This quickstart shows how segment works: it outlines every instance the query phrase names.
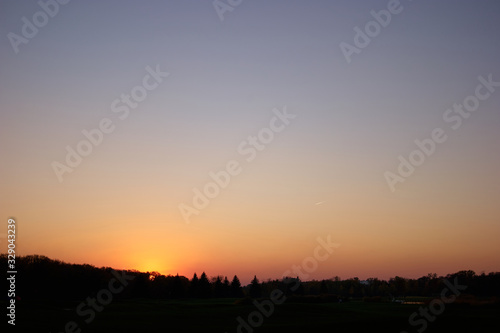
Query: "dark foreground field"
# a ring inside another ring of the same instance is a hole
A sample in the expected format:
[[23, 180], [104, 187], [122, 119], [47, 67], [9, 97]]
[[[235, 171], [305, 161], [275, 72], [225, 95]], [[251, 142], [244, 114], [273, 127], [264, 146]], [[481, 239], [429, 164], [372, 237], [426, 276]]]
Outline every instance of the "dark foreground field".
[[[20, 302], [17, 308], [16, 331], [29, 332], [65, 332], [65, 324], [71, 320], [79, 324], [77, 328], [70, 327], [68, 332], [78, 332], [78, 328], [84, 332], [238, 332], [237, 317], [241, 317], [247, 321], [248, 315], [257, 309], [253, 304], [235, 305], [233, 299], [208, 300], [178, 301], [142, 300], [115, 301], [104, 308], [102, 312], [97, 312], [94, 320], [88, 324], [82, 320], [89, 318], [79, 316], [75, 310], [79, 303], [67, 303], [51, 304], [41, 301]], [[276, 306], [269, 318], [265, 317], [261, 326], [249, 329], [242, 328], [239, 332], [293, 332], [416, 332], [418, 327], [411, 327], [408, 322], [408, 317], [422, 305], [390, 303], [366, 303], [359, 300], [345, 303], [323, 303], [319, 304], [287, 303]], [[426, 332], [498, 332], [499, 325], [500, 305], [474, 306], [449, 304], [434, 322], [429, 322]], [[258, 314], [253, 320], [259, 320]]]

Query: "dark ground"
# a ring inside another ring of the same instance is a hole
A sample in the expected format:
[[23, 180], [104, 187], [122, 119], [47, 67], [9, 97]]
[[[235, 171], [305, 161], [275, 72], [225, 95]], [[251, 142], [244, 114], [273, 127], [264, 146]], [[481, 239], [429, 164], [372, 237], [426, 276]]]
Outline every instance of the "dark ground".
[[[105, 307], [102, 312], [97, 312], [94, 320], [88, 324], [83, 321], [89, 316], [79, 316], [75, 310], [80, 302], [19, 301], [16, 310], [16, 326], [14, 332], [65, 332], [66, 322], [75, 321], [79, 327], [67, 332], [92, 332], [167, 332], [237, 332], [238, 323], [236, 319], [238, 315], [247, 321], [248, 315], [257, 309], [253, 304], [235, 305], [233, 299], [186, 300], [179, 301], [164, 300], [136, 299], [138, 300], [114, 301]], [[243, 329], [239, 332], [398, 332], [404, 331], [415, 332], [423, 326], [411, 327], [408, 321], [410, 315], [424, 305], [389, 303], [368, 303], [360, 301], [353, 301], [344, 303], [320, 303], [316, 304], [288, 303], [276, 306], [269, 318], [264, 317], [262, 325], [251, 330]], [[447, 304], [444, 312], [437, 317], [434, 322], [429, 322], [425, 332], [500, 332], [500, 305], [473, 306], [464, 304]], [[7, 303], [2, 301], [2, 308], [6, 309]], [[3, 314], [4, 322], [8, 318]]]

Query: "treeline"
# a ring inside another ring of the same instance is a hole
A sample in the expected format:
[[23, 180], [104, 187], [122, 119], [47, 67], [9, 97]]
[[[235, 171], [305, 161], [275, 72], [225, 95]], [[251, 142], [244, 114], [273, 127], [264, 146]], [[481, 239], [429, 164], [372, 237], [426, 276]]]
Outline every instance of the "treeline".
[[[175, 298], [242, 298], [246, 296], [254, 298], [268, 297], [274, 289], [279, 289], [289, 296], [305, 296], [320, 295], [333, 300], [366, 297], [438, 296], [445, 287], [444, 279], [467, 286], [465, 293], [476, 296], [493, 296], [500, 297], [500, 272], [476, 275], [474, 271], [462, 271], [444, 276], [432, 274], [416, 279], [408, 279], [397, 276], [386, 281], [373, 278], [362, 281], [357, 278], [342, 280], [338, 277], [326, 280], [301, 281], [296, 277], [290, 277], [278, 280], [259, 281], [256, 276], [248, 286], [242, 286], [237, 276], [230, 278], [224, 276], [208, 277], [204, 272], [199, 276], [195, 273], [191, 279], [181, 276], [165, 276], [158, 273], [143, 272], [129, 270], [124, 272], [129, 278], [126, 289], [114, 296], [118, 299], [135, 298], [158, 298], [162, 299]], [[89, 265], [70, 264], [37, 255], [16, 257], [16, 294], [22, 299], [79, 300], [94, 296], [102, 289], [109, 288], [110, 281], [117, 276], [112, 268], [106, 267], [99, 268]], [[6, 273], [7, 255], [1, 254], [0, 261], [2, 271]]]

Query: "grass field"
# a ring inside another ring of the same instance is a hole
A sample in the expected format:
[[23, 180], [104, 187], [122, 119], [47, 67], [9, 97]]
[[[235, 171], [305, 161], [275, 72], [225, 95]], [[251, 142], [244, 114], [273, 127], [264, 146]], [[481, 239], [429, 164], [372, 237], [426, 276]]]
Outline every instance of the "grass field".
[[[138, 300], [114, 301], [105, 307], [102, 312], [97, 312], [94, 320], [88, 324], [83, 321], [89, 316], [81, 317], [75, 312], [79, 302], [48, 303], [43, 301], [26, 301], [17, 303], [16, 332], [65, 332], [65, 324], [70, 321], [77, 322], [78, 328], [69, 328], [69, 332], [104, 332], [238, 332], [237, 316], [247, 321], [248, 315], [257, 309], [253, 304], [235, 305], [233, 299], [187, 300], [177, 301], [136, 299]], [[288, 303], [276, 305], [273, 312], [268, 318], [263, 316], [263, 323], [258, 327], [240, 330], [240, 332], [398, 332], [404, 331], [417, 332], [417, 327], [411, 327], [408, 321], [410, 315], [423, 305], [390, 303], [368, 303], [360, 301], [353, 301], [344, 303], [322, 303], [318, 304]], [[433, 322], [429, 323], [425, 332], [492, 332], [499, 331], [500, 306], [471, 306], [450, 304]], [[253, 320], [259, 320], [258, 314]]]

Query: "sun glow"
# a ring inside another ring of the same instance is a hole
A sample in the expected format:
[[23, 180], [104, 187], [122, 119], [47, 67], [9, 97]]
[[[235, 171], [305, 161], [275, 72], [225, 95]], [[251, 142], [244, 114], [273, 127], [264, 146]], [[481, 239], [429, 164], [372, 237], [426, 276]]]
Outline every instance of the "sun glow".
[[150, 273], [157, 272], [161, 274], [168, 274], [168, 270], [169, 266], [165, 259], [148, 255], [144, 255], [133, 258], [131, 266], [135, 269], [141, 272], [148, 272]]

